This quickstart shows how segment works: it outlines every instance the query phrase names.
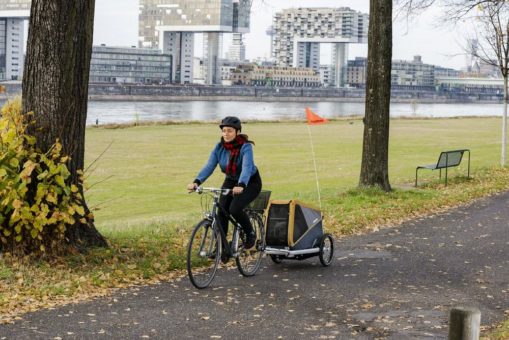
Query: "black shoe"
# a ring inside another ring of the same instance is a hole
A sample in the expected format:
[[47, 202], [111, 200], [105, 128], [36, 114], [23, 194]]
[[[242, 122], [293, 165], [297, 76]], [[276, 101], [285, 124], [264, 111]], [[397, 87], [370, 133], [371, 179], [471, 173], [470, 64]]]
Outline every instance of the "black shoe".
[[226, 252], [222, 252], [221, 255], [221, 259], [222, 263], [226, 264], [229, 260], [230, 258]]
[[246, 250], [250, 249], [255, 245], [256, 241], [256, 235], [254, 231], [253, 231], [250, 233], [246, 234], [246, 241], [244, 245], [244, 249]]

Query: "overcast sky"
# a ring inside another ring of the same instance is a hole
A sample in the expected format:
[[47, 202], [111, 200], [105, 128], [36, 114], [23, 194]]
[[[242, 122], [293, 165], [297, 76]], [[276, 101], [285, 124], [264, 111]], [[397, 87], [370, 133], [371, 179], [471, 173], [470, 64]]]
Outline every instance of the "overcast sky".
[[[404, 20], [396, 20], [393, 29], [393, 59], [411, 60], [414, 55], [421, 55], [425, 63], [439, 65], [459, 69], [465, 66], [465, 57], [462, 51], [465, 44], [465, 27], [444, 26], [439, 24], [440, 8], [434, 8], [424, 13], [414, 20], [408, 23]], [[269, 57], [270, 49], [270, 40], [264, 31], [271, 25], [273, 14], [282, 8], [301, 7], [349, 7], [355, 10], [369, 13], [369, 0], [254, 0], [251, 21], [251, 32], [245, 35], [245, 39], [247, 58], [252, 59], [256, 57]], [[139, 0], [96, 0], [96, 9], [94, 39], [94, 44], [105, 44], [111, 46], [126, 46], [137, 45], [138, 39], [138, 10]], [[367, 44], [351, 44], [349, 48], [349, 60], [356, 56], [367, 56]], [[329, 63], [330, 49], [324, 46], [321, 63]], [[225, 44], [224, 51], [227, 51], [231, 35], [225, 34]], [[202, 53], [200, 48], [195, 54]]]

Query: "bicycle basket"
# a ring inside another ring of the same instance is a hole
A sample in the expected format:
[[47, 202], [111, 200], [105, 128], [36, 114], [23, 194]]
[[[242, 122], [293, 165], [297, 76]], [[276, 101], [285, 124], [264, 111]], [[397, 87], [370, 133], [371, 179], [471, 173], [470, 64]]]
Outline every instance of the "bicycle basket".
[[267, 208], [271, 193], [271, 191], [266, 190], [262, 190], [256, 198], [248, 205], [248, 209], [258, 211], [263, 213], [265, 210]]

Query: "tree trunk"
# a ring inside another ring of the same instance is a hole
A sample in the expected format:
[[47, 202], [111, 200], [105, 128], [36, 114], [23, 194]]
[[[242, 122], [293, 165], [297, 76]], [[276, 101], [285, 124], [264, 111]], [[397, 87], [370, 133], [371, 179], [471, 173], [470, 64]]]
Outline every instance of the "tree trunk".
[[[50, 149], [57, 139], [61, 142], [64, 154], [71, 157], [67, 165], [71, 174], [71, 181], [78, 186], [83, 196], [83, 187], [79, 184], [77, 171], [84, 169], [85, 130], [86, 122], [90, 63], [92, 47], [95, 0], [32, 0], [25, 67], [22, 87], [23, 95], [23, 112], [33, 112], [35, 121], [29, 132], [37, 138], [37, 147], [44, 152]], [[96, 229], [92, 222], [85, 224], [78, 222], [66, 230], [66, 238], [70, 244], [82, 249], [94, 246], [107, 246], [106, 241]], [[88, 215], [86, 203], [82, 202]]]
[[389, 119], [390, 114], [391, 75], [392, 53], [392, 0], [370, 0], [370, 15], [368, 45], [368, 57], [365, 110], [362, 162], [359, 187], [372, 187], [377, 186], [386, 191], [391, 191], [388, 174]]
[[505, 74], [504, 79], [504, 109], [502, 123], [502, 137], [501, 160], [501, 167], [505, 167], [507, 163], [506, 161], [507, 151], [506, 153], [507, 139], [507, 121], [508, 99], [508, 77], [509, 75]]

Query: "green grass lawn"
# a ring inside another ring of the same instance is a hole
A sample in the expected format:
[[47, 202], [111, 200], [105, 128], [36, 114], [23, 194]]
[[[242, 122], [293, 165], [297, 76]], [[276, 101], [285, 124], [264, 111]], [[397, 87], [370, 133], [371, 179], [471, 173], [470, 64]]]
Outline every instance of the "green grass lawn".
[[[199, 197], [185, 193], [185, 185], [191, 181], [205, 162], [213, 146], [219, 139], [219, 130], [216, 124], [188, 124], [184, 125], [154, 125], [116, 129], [94, 128], [87, 129], [86, 144], [86, 162], [90, 163], [107, 148], [108, 144], [114, 143], [91, 169], [88, 184], [92, 186], [87, 193], [89, 204], [97, 209], [95, 213], [97, 225], [104, 233], [119, 230], [126, 230], [159, 222], [182, 224], [189, 223], [199, 216], [200, 208]], [[473, 175], [479, 169], [498, 165], [500, 157], [500, 118], [463, 118], [459, 119], [399, 119], [391, 121], [389, 169], [391, 184], [396, 187], [413, 185], [416, 165], [435, 163], [441, 150], [460, 148], [470, 148], [472, 153], [471, 164]], [[272, 198], [284, 199], [299, 198], [318, 205], [315, 177], [307, 125], [302, 122], [281, 122], [277, 123], [246, 123], [243, 131], [255, 141], [255, 160], [260, 170], [265, 188], [273, 192]], [[327, 125], [311, 126], [324, 209], [333, 210], [337, 208], [335, 196], [357, 186], [360, 171], [363, 125], [359, 119], [334, 121]], [[216, 174], [206, 182], [210, 186], [220, 186], [223, 177], [217, 169]], [[450, 176], [465, 175], [467, 162], [463, 161], [460, 167], [450, 171]], [[438, 179], [438, 172], [421, 171], [422, 180]]]
[[[94, 211], [98, 228], [109, 240], [111, 248], [91, 250], [88, 254], [76, 254], [48, 261], [14, 258], [5, 253], [0, 259], [0, 323], [7, 322], [30, 310], [107, 294], [110, 288], [171, 279], [185, 267], [185, 249], [192, 225], [200, 219], [200, 196], [187, 194], [185, 188], [201, 168], [219, 137], [217, 124], [194, 124], [152, 125], [123, 128], [88, 128], [86, 138], [86, 164], [93, 164], [86, 172], [89, 188], [86, 193], [89, 205]], [[509, 188], [509, 169], [499, 167], [501, 118], [463, 118], [459, 119], [399, 119], [391, 121], [389, 175], [395, 191], [388, 193], [377, 190], [357, 190], [361, 156], [363, 125], [359, 119], [333, 121], [329, 124], [311, 127], [321, 188], [326, 230], [337, 236], [350, 233], [366, 231], [384, 224], [395, 224], [409, 218], [443, 210]], [[256, 142], [255, 157], [266, 189], [271, 190], [275, 199], [297, 198], [318, 205], [315, 177], [307, 125], [303, 122], [245, 123], [244, 131]], [[438, 172], [421, 172], [424, 186], [414, 189], [415, 166], [436, 162], [440, 151], [468, 147], [472, 154], [472, 180], [466, 180], [466, 163], [451, 171], [448, 188], [438, 181]], [[206, 184], [219, 187], [224, 176], [217, 172]], [[101, 158], [96, 158], [111, 145]]]

